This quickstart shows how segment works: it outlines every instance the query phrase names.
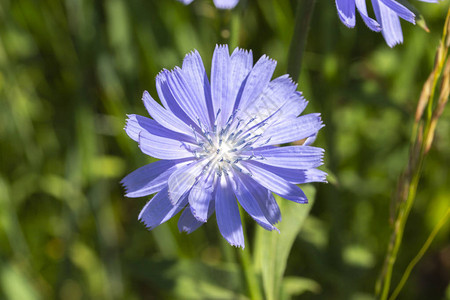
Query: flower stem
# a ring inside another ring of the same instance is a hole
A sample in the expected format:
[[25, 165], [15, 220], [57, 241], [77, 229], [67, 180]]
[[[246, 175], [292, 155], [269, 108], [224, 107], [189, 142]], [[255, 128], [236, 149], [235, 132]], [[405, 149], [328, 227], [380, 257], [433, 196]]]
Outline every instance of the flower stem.
[[414, 258], [409, 264], [406, 269], [399, 283], [392, 294], [389, 300], [393, 300], [397, 298], [397, 297], [407, 280], [411, 272], [414, 267], [423, 256], [431, 244], [437, 234], [450, 217], [450, 208], [448, 208], [446, 212], [439, 222], [438, 222], [422, 247], [418, 253]]
[[296, 12], [294, 32], [291, 41], [288, 57], [288, 61], [287, 72], [291, 77], [294, 81], [298, 81], [299, 76], [301, 69], [304, 50], [309, 30], [310, 21], [311, 21], [316, 0], [298, 0]]
[[[450, 63], [447, 58], [450, 45], [448, 38], [448, 28], [450, 28], [450, 9], [449, 9], [444, 27], [443, 36], [439, 47], [437, 51], [435, 65], [428, 79], [424, 84], [417, 108], [415, 122], [413, 127], [412, 140], [409, 160], [406, 169], [400, 178], [396, 195], [393, 200], [393, 205], [395, 209], [393, 216], [395, 219], [382, 272], [377, 280], [375, 289], [376, 293], [382, 300], [386, 300], [389, 294], [393, 270], [394, 265], [401, 245], [405, 227], [409, 214], [414, 202], [423, 165], [425, 159], [432, 143], [437, 122], [448, 100], [448, 96], [450, 83]], [[433, 106], [433, 101], [435, 97], [435, 93], [439, 79], [441, 79], [441, 89], [437, 104]], [[393, 296], [397, 295], [403, 286], [402, 281], [395, 290]], [[427, 112], [424, 117], [423, 110], [427, 106]]]
[[[243, 269], [249, 292], [250, 299], [255, 300], [261, 300], [263, 299], [257, 277], [256, 276], [250, 253], [250, 247], [249, 242], [247, 238], [247, 234], [244, 234], [246, 249], [238, 249], [238, 251]], [[245, 222], [245, 218], [241, 218], [242, 225], [244, 233], [246, 233]], [[244, 213], [241, 207], [239, 207], [240, 214], [242, 217]]]
[[230, 49], [234, 49], [239, 46], [241, 27], [241, 16], [239, 11], [235, 12], [233, 11], [231, 18], [230, 40], [229, 45], [230, 45]]
[[254, 300], [258, 300], [263, 299], [262, 296], [254, 271], [253, 267], [251, 263], [251, 257], [249, 251], [249, 249], [238, 249], [244, 271], [245, 276], [247, 283], [250, 296], [250, 299]]

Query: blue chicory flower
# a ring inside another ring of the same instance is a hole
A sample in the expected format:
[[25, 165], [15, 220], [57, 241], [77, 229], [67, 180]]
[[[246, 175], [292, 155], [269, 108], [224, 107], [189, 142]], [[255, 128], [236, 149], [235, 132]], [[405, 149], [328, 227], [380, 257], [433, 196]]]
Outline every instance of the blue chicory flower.
[[[387, 44], [391, 47], [403, 42], [403, 37], [400, 22], [400, 18], [401, 18], [415, 25], [415, 14], [406, 7], [394, 0], [371, 0], [376, 19], [376, 20], [369, 17], [367, 12], [366, 1], [364, 0], [335, 0], [339, 16], [342, 22], [348, 27], [353, 28], [355, 25], [355, 4], [363, 20], [370, 29], [377, 32], [381, 31], [385, 39]], [[424, 2], [437, 3], [439, 0], [419, 0]]]
[[[209, 81], [199, 52], [195, 51], [185, 56], [182, 68], [161, 71], [156, 78], [157, 92], [163, 106], [159, 105], [146, 90], [143, 95], [143, 102], [152, 119], [137, 115], [129, 115], [125, 129], [128, 135], [138, 143], [142, 152], [159, 160], [136, 170], [122, 180], [127, 197], [140, 197], [157, 193], [142, 209], [139, 218], [149, 229], [153, 229], [183, 210], [178, 222], [179, 230], [190, 233], [206, 222], [214, 211], [221, 234], [232, 245], [244, 248], [244, 239], [238, 204], [260, 225], [267, 230], [277, 230], [273, 225], [281, 220], [281, 214], [272, 192], [297, 203], [307, 203], [307, 197], [296, 184], [326, 181], [326, 173], [317, 169], [322, 163], [324, 149], [310, 146], [323, 124], [318, 113], [299, 116], [308, 103], [296, 89], [297, 85], [286, 75], [271, 80], [277, 62], [263, 55], [253, 66], [252, 52], [236, 48], [230, 57], [228, 46], [216, 46], [212, 59], [211, 82]], [[276, 145], [289, 143], [303, 140], [303, 144], [280, 147]]]
[[[213, 0], [214, 3], [217, 8], [222, 9], [231, 9], [235, 7], [239, 1], [240, 0]], [[186, 5], [190, 4], [193, 0], [178, 0]]]

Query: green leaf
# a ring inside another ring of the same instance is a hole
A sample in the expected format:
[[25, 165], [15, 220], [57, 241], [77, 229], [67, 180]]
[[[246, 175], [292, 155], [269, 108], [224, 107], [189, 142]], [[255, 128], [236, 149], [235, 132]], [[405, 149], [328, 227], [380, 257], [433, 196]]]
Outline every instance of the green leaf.
[[254, 262], [256, 271], [261, 273], [262, 277], [265, 295], [267, 300], [279, 299], [282, 293], [282, 280], [291, 248], [304, 223], [305, 220], [309, 213], [314, 201], [315, 189], [312, 185], [301, 186], [309, 200], [309, 204], [299, 204], [283, 199], [279, 196], [275, 196], [281, 210], [282, 215], [282, 219], [278, 227], [281, 233], [267, 231], [258, 226], [256, 233]]

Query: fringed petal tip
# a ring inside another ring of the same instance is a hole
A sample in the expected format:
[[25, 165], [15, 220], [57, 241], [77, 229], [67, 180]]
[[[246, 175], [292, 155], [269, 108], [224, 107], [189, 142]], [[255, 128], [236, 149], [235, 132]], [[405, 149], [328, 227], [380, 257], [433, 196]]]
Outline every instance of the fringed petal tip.
[[194, 49], [192, 50], [184, 56], [186, 57], [184, 58], [189, 57], [195, 55], [199, 55], [199, 53], [197, 49]]
[[236, 47], [234, 51], [233, 49], [233, 53], [241, 53], [245, 55], [252, 55], [252, 50], [240, 48], [238, 47]]
[[208, 218], [207, 217], [205, 218], [200, 217], [196, 212], [195, 207], [194, 209], [191, 205], [190, 209], [192, 214], [197, 221], [204, 223], [206, 223]]
[[150, 225], [149, 227], [146, 222], [142, 219], [140, 215], [139, 214], [138, 221], [142, 224], [143, 224], [146, 229], [150, 231], [153, 229]]
[[245, 248], [245, 244], [243, 241], [242, 244], [234, 243], [231, 241], [227, 239], [226, 239], [228, 243], [232, 246], [237, 248], [241, 248], [243, 251]]
[[387, 45], [391, 48], [394, 48], [395, 46], [403, 44], [403, 39], [398, 39], [388, 36], [384, 34], [383, 35]]
[[180, 229], [180, 227], [178, 228], [180, 233], [184, 233], [183, 232], [187, 234], [191, 234], [193, 231], [190, 227], [186, 226], [182, 226]]
[[325, 172], [321, 170], [314, 168], [309, 170], [308, 170], [305, 172], [306, 178], [308, 182], [317, 182], [328, 183], [327, 178], [328, 174]]
[[[156, 227], [157, 226], [153, 226], [146, 221], [144, 217], [145, 212], [147, 205], [141, 210], [141, 211], [138, 216], [138, 221], [142, 224], [143, 224], [146, 229], [150, 231]], [[151, 201], [151, 200], [152, 199], [148, 200]]]

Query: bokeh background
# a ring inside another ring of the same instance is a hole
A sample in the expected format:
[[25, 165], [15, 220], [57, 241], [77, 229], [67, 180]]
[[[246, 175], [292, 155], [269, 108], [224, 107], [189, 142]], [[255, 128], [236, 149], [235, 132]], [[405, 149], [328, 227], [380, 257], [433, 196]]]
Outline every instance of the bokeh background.
[[[276, 76], [286, 73], [288, 49], [293, 32], [296, 0], [242, 0], [234, 11], [217, 11], [210, 0], [197, 0], [187, 7], [174, 0], [0, 0], [0, 299], [244, 299], [247, 294], [238, 252], [221, 238], [214, 218], [191, 235], [179, 234], [174, 219], [150, 232], [136, 218], [149, 198], [127, 199], [119, 182], [126, 174], [151, 161], [123, 131], [127, 112], [147, 115], [140, 99], [145, 89], [156, 97], [154, 78], [161, 69], [181, 65], [184, 54], [198, 48], [208, 71], [216, 42], [253, 50], [255, 60], [264, 53], [278, 61]], [[412, 2], [422, 12], [430, 30], [429, 34], [417, 26], [402, 21], [405, 43], [390, 50], [380, 34], [369, 31], [358, 16], [356, 29], [348, 29], [339, 22], [334, 1], [319, 0], [316, 4], [298, 86], [310, 103], [306, 112], [321, 112], [326, 125], [315, 144], [326, 149], [324, 169], [332, 174], [329, 184], [319, 184], [311, 214], [293, 244], [285, 275], [307, 278], [302, 287], [293, 287], [293, 299], [373, 299], [374, 284], [381, 268], [390, 234], [389, 213], [398, 178], [406, 165], [415, 108], [422, 86], [431, 70], [449, 2], [445, 0], [439, 4]], [[416, 201], [409, 219], [393, 278], [394, 287], [409, 261], [413, 258], [449, 205], [450, 193], [450, 111], [447, 107], [438, 125], [435, 142], [425, 164]], [[450, 245], [448, 224], [441, 231], [414, 271], [399, 299], [450, 299]], [[254, 222], [245, 216], [249, 249], [253, 248]]]

